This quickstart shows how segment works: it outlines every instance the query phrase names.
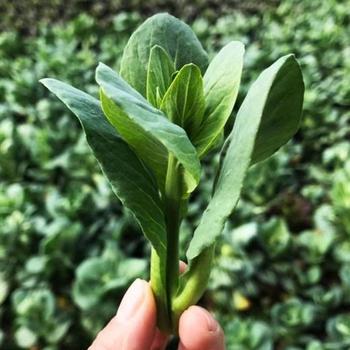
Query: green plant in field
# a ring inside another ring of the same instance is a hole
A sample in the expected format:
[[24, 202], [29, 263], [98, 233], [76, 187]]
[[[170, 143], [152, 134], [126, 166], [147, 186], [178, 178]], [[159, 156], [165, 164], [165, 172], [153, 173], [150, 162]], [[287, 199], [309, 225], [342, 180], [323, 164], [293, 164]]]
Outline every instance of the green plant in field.
[[156, 297], [158, 309], [158, 325], [164, 331], [176, 333], [179, 316], [187, 308], [198, 301], [206, 288], [211, 268], [215, 242], [223, 229], [225, 222], [236, 206], [247, 170], [253, 165], [269, 157], [294, 135], [300, 124], [304, 87], [300, 68], [293, 54], [283, 56], [260, 74], [249, 90], [236, 116], [233, 129], [226, 140], [221, 153], [221, 160], [213, 186], [213, 196], [204, 213], [187, 250], [188, 270], [180, 277], [178, 271], [180, 226], [184, 217], [190, 196], [200, 182], [201, 168], [201, 159], [223, 139], [223, 129], [232, 112], [238, 92], [243, 64], [244, 47], [242, 43], [234, 41], [228, 43], [209, 63], [207, 54], [192, 31], [186, 24], [167, 14], [159, 14], [147, 20], [134, 33], [125, 47], [119, 75], [101, 62], [96, 69], [96, 80], [100, 87], [100, 100], [62, 82], [52, 79], [42, 79], [42, 83], [69, 107], [81, 122], [89, 144], [116, 194], [123, 204], [133, 212], [145, 235], [152, 245], [151, 268], [151, 284]]

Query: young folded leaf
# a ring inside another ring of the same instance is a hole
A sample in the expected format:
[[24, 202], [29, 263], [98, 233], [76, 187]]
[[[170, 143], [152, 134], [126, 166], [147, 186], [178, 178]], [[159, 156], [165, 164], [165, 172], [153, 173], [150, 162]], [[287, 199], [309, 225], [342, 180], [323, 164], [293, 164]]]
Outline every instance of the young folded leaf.
[[147, 72], [150, 51], [156, 44], [164, 49], [174, 63], [176, 70], [189, 63], [194, 63], [204, 72], [208, 64], [208, 57], [198, 39], [189, 26], [178, 19], [166, 13], [162, 13], [154, 16], [145, 21], [131, 36], [124, 50], [121, 64], [120, 75], [134, 88], [144, 96], [146, 96]]
[[233, 109], [238, 93], [243, 65], [244, 47], [242, 43], [236, 41], [232, 41], [223, 48], [214, 58], [210, 63], [208, 68], [204, 76], [204, 92], [206, 104], [202, 125], [193, 142], [196, 147], [200, 157], [204, 156], [214, 145], [217, 138], [222, 131]]
[[101, 88], [101, 97], [102, 107], [108, 119], [116, 128], [120, 134], [135, 151], [155, 173], [158, 179], [158, 182], [162, 187], [165, 181], [168, 153], [173, 154], [174, 156], [184, 168], [192, 179], [192, 187], [189, 191], [193, 190], [199, 182], [200, 172], [200, 164], [195, 149], [188, 138], [184, 130], [167, 119], [162, 112], [153, 107], [139, 94], [129, 86], [125, 89], [125, 83], [118, 74], [108, 67], [100, 63], [96, 71], [96, 79]]
[[202, 121], [205, 104], [203, 88], [203, 83], [200, 70], [195, 64], [188, 64], [183, 66], [176, 76], [165, 95], [162, 101], [160, 108], [169, 119], [169, 120], [185, 129], [191, 140], [196, 133]]
[[147, 99], [154, 107], [159, 108], [162, 100], [172, 81], [172, 77], [175, 71], [174, 64], [165, 50], [161, 46], [156, 45], [151, 49], [147, 73]]

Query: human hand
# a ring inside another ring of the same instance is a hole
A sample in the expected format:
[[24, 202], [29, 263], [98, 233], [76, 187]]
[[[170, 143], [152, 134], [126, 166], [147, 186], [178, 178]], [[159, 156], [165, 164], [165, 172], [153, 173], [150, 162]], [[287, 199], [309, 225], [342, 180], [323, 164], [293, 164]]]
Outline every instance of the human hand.
[[[117, 313], [102, 331], [101, 330], [88, 350], [161, 350], [165, 348], [169, 337], [160, 333], [156, 326], [156, 305], [150, 284], [143, 280], [137, 279], [129, 288], [122, 300]], [[192, 306], [181, 315], [179, 323], [179, 333], [180, 341], [179, 350], [224, 350], [224, 337], [222, 329], [210, 313], [203, 308], [198, 306]]]

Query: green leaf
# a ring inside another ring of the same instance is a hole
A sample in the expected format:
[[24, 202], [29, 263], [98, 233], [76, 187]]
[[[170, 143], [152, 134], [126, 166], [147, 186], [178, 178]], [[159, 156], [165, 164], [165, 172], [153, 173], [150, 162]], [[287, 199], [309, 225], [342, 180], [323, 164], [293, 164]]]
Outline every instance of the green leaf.
[[73, 297], [74, 301], [81, 309], [85, 310], [90, 309], [100, 303], [107, 293], [113, 290], [126, 289], [128, 284], [134, 279], [143, 275], [147, 265], [145, 260], [133, 258], [126, 258], [123, 256], [118, 256], [119, 253], [117, 249], [115, 253], [116, 257], [111, 258], [101, 257], [94, 257], [84, 260], [82, 264], [80, 264], [76, 271], [76, 277], [73, 288]]
[[[65, 321], [58, 319], [51, 323], [47, 329], [47, 333], [45, 334], [45, 338], [49, 343], [54, 344], [59, 342], [67, 333], [72, 322], [71, 320], [67, 320]], [[50, 350], [50, 348], [46, 348], [46, 350]]]
[[[258, 113], [257, 94], [263, 92], [259, 100], [265, 99], [265, 103], [260, 110], [262, 114], [262, 118], [256, 140], [253, 154], [251, 164], [259, 162], [271, 156], [293, 136], [299, 128], [301, 120], [304, 90], [304, 86], [301, 69], [294, 55], [288, 55], [281, 58], [269, 68], [262, 72], [258, 79], [252, 87], [253, 91], [246, 96], [241, 108], [246, 108], [246, 113]], [[267, 96], [264, 95], [268, 92]]]
[[[291, 136], [290, 124], [296, 125], [296, 122], [286, 121], [286, 128], [280, 127], [278, 116], [285, 121], [285, 114], [299, 123], [300, 118], [303, 89], [302, 80], [298, 64], [293, 55], [288, 55], [281, 58], [263, 72], [253, 84], [238, 112], [233, 129], [229, 137], [230, 141], [227, 145], [227, 152], [222, 162], [222, 166], [219, 172], [213, 197], [203, 215], [188, 249], [187, 254], [188, 259], [194, 259], [206, 248], [212, 245], [220, 234], [227, 218], [232, 212], [237, 203], [246, 173], [252, 161], [252, 157], [258, 154], [268, 155], [275, 147], [269, 148], [260, 143], [260, 146], [267, 150], [262, 153], [256, 148], [256, 140], [261, 134], [260, 128], [266, 129], [267, 122], [265, 120], [278, 122], [279, 127], [277, 129], [271, 124], [276, 133], [270, 133], [266, 136], [274, 136], [273, 140], [266, 140], [267, 146], [280, 144], [281, 140]], [[282, 133], [283, 137], [278, 134]]]
[[14, 335], [14, 337], [16, 341], [16, 343], [20, 348], [24, 348], [28, 349], [34, 347], [38, 339], [38, 337], [36, 333], [30, 329], [24, 326], [20, 326], [16, 331]]
[[87, 140], [104, 173], [110, 182], [115, 193], [124, 205], [133, 212], [145, 235], [150, 241], [160, 255], [164, 257], [166, 244], [166, 233], [164, 216], [162, 206], [155, 181], [151, 173], [138, 158], [125, 142], [119, 136], [114, 129], [108, 122], [102, 112], [99, 101], [89, 95], [62, 82], [52, 79], [44, 79], [40, 81], [63, 102], [79, 119], [85, 132]]
[[147, 74], [147, 100], [154, 106], [158, 108], [162, 99], [169, 87], [172, 81], [172, 76], [175, 71], [174, 65], [167, 53], [162, 47], [156, 45], [151, 49], [149, 62]]
[[207, 67], [208, 61], [207, 53], [203, 49], [199, 41], [190, 27], [178, 19], [168, 14], [164, 13], [155, 15], [145, 21], [131, 36], [126, 46], [122, 57], [120, 74], [128, 83], [144, 96], [146, 96], [146, 89], [147, 71], [151, 48], [157, 45], [161, 46], [167, 53], [174, 63], [177, 71], [184, 65], [188, 63], [193, 63], [200, 67], [203, 74]]
[[291, 237], [287, 224], [282, 218], [274, 217], [268, 221], [261, 227], [260, 240], [269, 256], [276, 257], [283, 253], [287, 251], [287, 249], [290, 243]]
[[195, 149], [188, 138], [186, 132], [180, 127], [172, 123], [166, 118], [162, 112], [152, 106], [139, 94], [129, 86], [121, 79], [117, 73], [105, 65], [99, 64], [96, 73], [96, 79], [101, 88], [101, 97], [102, 107], [111, 124], [115, 126], [120, 134], [154, 172], [158, 180], [159, 188], [163, 188], [167, 165], [168, 155], [170, 152], [175, 157], [184, 168], [191, 180], [191, 188], [187, 189], [191, 192], [195, 188], [199, 181], [200, 175], [200, 163]]
[[210, 63], [208, 68], [204, 76], [204, 90], [206, 105], [202, 126], [194, 142], [200, 156], [203, 156], [207, 151], [213, 147], [217, 138], [222, 131], [227, 121], [230, 116], [236, 100], [240, 83], [243, 65], [244, 45], [237, 41], [232, 41], [223, 48], [221, 50]]
[[203, 83], [200, 70], [198, 67], [193, 64], [188, 64], [181, 68], [165, 95], [160, 108], [170, 120], [184, 128], [190, 137], [195, 133], [201, 123], [203, 116], [205, 104], [203, 89]]

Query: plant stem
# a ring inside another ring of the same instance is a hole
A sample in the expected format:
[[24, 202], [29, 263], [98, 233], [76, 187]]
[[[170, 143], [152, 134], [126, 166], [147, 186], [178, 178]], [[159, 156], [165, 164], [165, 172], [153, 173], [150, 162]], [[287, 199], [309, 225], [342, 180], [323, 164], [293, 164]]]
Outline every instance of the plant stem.
[[151, 262], [151, 284], [157, 303], [157, 320], [158, 326], [163, 332], [172, 333], [176, 330], [178, 324], [172, 324], [172, 300], [175, 296], [177, 291], [179, 278], [179, 231], [181, 219], [182, 176], [179, 165], [174, 156], [170, 154], [168, 160], [168, 165], [164, 191], [163, 196], [164, 209], [166, 222], [167, 236], [167, 248], [166, 257], [160, 258], [154, 249], [152, 249]]
[[152, 248], [151, 255], [151, 287], [153, 291], [156, 300], [157, 308], [157, 322], [158, 328], [164, 332], [170, 332], [171, 326], [169, 322], [168, 311], [168, 302], [166, 292], [165, 267], [162, 263], [165, 259], [161, 259], [158, 255], [154, 248]]
[[184, 204], [182, 200], [182, 175], [180, 167], [176, 159], [170, 154], [168, 160], [168, 165], [163, 198], [165, 216], [167, 233], [167, 248], [166, 257], [160, 258], [154, 250], [152, 250], [151, 265], [151, 283], [157, 302], [158, 326], [163, 332], [177, 334], [178, 332], [178, 324], [181, 314], [190, 306], [196, 304], [202, 295], [207, 285], [210, 273], [214, 249], [213, 245], [204, 250], [198, 257], [191, 261], [188, 272], [181, 276], [179, 286], [179, 232], [181, 220], [181, 206]]
[[177, 324], [181, 315], [188, 307], [197, 303], [202, 296], [207, 286], [210, 274], [213, 257], [214, 253], [215, 245], [212, 245], [204, 250], [199, 256], [192, 261], [187, 272], [180, 278], [180, 293], [173, 299], [172, 306], [173, 315], [172, 324]]
[[180, 211], [182, 192], [182, 180], [178, 162], [177, 161], [172, 154], [169, 155], [168, 164], [167, 175], [165, 184], [164, 199], [165, 212], [167, 229], [167, 249], [166, 272], [166, 288], [168, 308], [168, 316], [172, 330], [178, 326], [173, 324], [172, 323], [172, 300], [175, 296], [177, 292], [179, 277], [179, 231], [181, 218]]

